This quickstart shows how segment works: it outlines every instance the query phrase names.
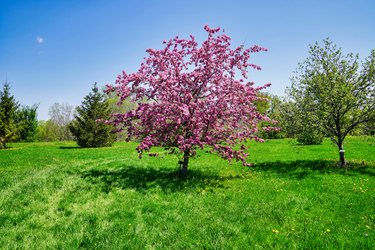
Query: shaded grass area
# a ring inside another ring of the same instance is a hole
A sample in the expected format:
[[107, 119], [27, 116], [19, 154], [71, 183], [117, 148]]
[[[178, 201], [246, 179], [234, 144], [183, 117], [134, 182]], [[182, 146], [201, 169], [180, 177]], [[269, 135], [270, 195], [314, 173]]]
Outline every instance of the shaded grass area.
[[210, 187], [215, 188], [224, 187], [221, 182], [240, 177], [236, 176], [228, 176], [224, 177], [215, 175], [208, 175], [198, 170], [191, 170], [188, 177], [181, 179], [177, 173], [166, 168], [162, 169], [142, 169], [131, 166], [125, 166], [115, 170], [100, 170], [92, 169], [88, 171], [82, 172], [82, 177], [85, 179], [90, 181], [95, 184], [101, 184], [103, 192], [109, 192], [115, 188], [128, 189], [132, 189], [141, 192], [145, 192], [157, 188], [166, 193], [177, 192], [182, 192], [188, 190]]
[[240, 164], [227, 162], [202, 151], [191, 162], [190, 174], [185, 180], [176, 176], [177, 158], [162, 153], [161, 149], [155, 149], [162, 157], [145, 157], [139, 160], [135, 151], [136, 143], [118, 143], [113, 148], [90, 149], [77, 149], [74, 143], [55, 143], [13, 144], [11, 149], [0, 151], [0, 247], [5, 248], [27, 248], [42, 249], [51, 248], [74, 249], [78, 248], [123, 249], [326, 249], [374, 249], [375, 245], [375, 155], [373, 138], [348, 138], [346, 147], [349, 164], [346, 169], [337, 168], [336, 149], [326, 140], [323, 145], [302, 147], [289, 140], [272, 140], [262, 144], [250, 144], [251, 160], [256, 166], [244, 169]]
[[[106, 169], [92, 169], [81, 172], [83, 178], [95, 184], [102, 185], [102, 190], [107, 193], [115, 188], [128, 189], [133, 189], [140, 192], [146, 192], [157, 187], [164, 192], [168, 193], [175, 192], [181, 192], [185, 190], [204, 188], [208, 187], [220, 188], [224, 187], [222, 183], [229, 180], [245, 178], [245, 175], [234, 175], [224, 176], [208, 174], [198, 170], [190, 170], [189, 175], [185, 178], [180, 178], [177, 173], [168, 168], [160, 169], [149, 168], [145, 169], [132, 166], [119, 166], [119, 168], [110, 170]], [[366, 175], [370, 177], [375, 176], [375, 167], [362, 164], [351, 164], [345, 168], [337, 167], [337, 163], [333, 161], [311, 160], [304, 161], [280, 162], [272, 162], [260, 163], [252, 168], [263, 173], [268, 173], [275, 174], [282, 178], [300, 180], [306, 178], [311, 178], [315, 175], [330, 174], [340, 174], [346, 176]]]
[[331, 174], [339, 174], [347, 176], [352, 175], [354, 176], [359, 174], [362, 175], [367, 175], [370, 177], [375, 177], [375, 169], [372, 164], [367, 165], [363, 161], [362, 163], [354, 162], [348, 163], [346, 167], [343, 168], [338, 166], [337, 162], [333, 161], [325, 160], [296, 160], [298, 161], [284, 162], [279, 161], [273, 162], [265, 162], [256, 164], [255, 169], [265, 172], [275, 173], [285, 178], [291, 178], [302, 179], [308, 177], [312, 175]]

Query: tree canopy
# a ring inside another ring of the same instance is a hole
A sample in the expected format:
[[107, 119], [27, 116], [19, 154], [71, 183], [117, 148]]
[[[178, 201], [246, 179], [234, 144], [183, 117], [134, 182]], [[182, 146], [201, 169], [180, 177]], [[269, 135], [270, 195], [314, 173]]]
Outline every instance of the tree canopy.
[[255, 102], [265, 99], [259, 93], [271, 84], [255, 87], [253, 82], [247, 80], [247, 72], [249, 67], [260, 71], [260, 67], [249, 62], [250, 54], [267, 50], [257, 45], [250, 48], [239, 46], [234, 49], [230, 48], [231, 38], [225, 34], [218, 34], [221, 28], [213, 29], [205, 25], [209, 37], [200, 46], [192, 35], [187, 39], [175, 38], [164, 42], [164, 48], [159, 50], [153, 49], [147, 49], [148, 55], [136, 73], [127, 74], [124, 70], [117, 78], [115, 86], [108, 85], [108, 92], [116, 92], [120, 99], [120, 103], [130, 97], [131, 101], [137, 104], [136, 108], [124, 113], [115, 114], [109, 122], [117, 126], [119, 132], [126, 128], [128, 135], [142, 140], [137, 149], [141, 156], [142, 152], [149, 150], [153, 146], [163, 146], [172, 150], [177, 149], [184, 155], [180, 161], [181, 173], [186, 175], [189, 157], [194, 155], [197, 148], [202, 148], [207, 145], [224, 158], [229, 160], [234, 159], [242, 161], [246, 165], [247, 152], [244, 145], [237, 149], [233, 146], [248, 139], [263, 141], [258, 136], [258, 123], [270, 120], [267, 116], [258, 112]]
[[325, 39], [322, 45], [316, 43], [310, 46], [309, 57], [302, 63], [300, 63], [295, 75], [292, 79], [292, 85], [289, 91], [289, 97], [296, 105], [299, 111], [308, 123], [327, 136], [338, 146], [340, 153], [340, 158], [341, 166], [345, 164], [343, 143], [345, 138], [350, 132], [361, 124], [373, 122], [375, 118], [375, 50], [372, 50], [370, 55], [361, 63], [359, 61], [359, 56], [351, 53], [345, 55], [340, 48], [333, 44], [330, 39]]
[[36, 140], [37, 138], [37, 130], [38, 124], [37, 113], [38, 105], [34, 105], [32, 106], [24, 106], [19, 109], [16, 115], [16, 121], [19, 125], [20, 127], [18, 140], [16, 141], [25, 142], [32, 142]]

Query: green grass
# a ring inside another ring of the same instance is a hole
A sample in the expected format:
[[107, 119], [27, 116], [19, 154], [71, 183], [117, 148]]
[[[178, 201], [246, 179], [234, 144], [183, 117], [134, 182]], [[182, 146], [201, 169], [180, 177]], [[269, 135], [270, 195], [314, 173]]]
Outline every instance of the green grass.
[[352, 137], [347, 139], [345, 146], [349, 166], [345, 169], [337, 168], [338, 154], [336, 148], [328, 141], [318, 146], [300, 146], [291, 140], [272, 140], [262, 144], [250, 143], [250, 159], [256, 166], [247, 169], [235, 162], [230, 164], [216, 156], [202, 151], [190, 163], [190, 173], [187, 179], [180, 179], [176, 176], [177, 162], [175, 156], [162, 154], [158, 157], [144, 156], [140, 161], [135, 151], [136, 143], [117, 143], [113, 148], [87, 149], [77, 148], [74, 143], [47, 143], [11, 144], [11, 148], [0, 151], [0, 248], [7, 249], [73, 249], [77, 248], [98, 249], [375, 249], [375, 137]]

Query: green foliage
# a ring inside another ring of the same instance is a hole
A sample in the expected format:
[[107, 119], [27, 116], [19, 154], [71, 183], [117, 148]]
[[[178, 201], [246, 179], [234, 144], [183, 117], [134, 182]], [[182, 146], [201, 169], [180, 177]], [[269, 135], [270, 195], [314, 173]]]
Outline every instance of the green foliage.
[[367, 135], [375, 136], [375, 121], [374, 121], [366, 123], [362, 127], [362, 134]]
[[[124, 114], [127, 112], [136, 108], [136, 103], [130, 101], [130, 97], [122, 101], [120, 105], [118, 102], [118, 97], [115, 92], [111, 92], [106, 94], [105, 95], [108, 102], [109, 108], [112, 111], [109, 113], [113, 114], [116, 113], [120, 113]], [[117, 139], [117, 141], [124, 141], [129, 138], [128, 137], [126, 130], [122, 131], [115, 134]]]
[[106, 120], [110, 118], [111, 111], [109, 108], [109, 106], [104, 94], [100, 93], [98, 89], [96, 82], [90, 93], [84, 99], [81, 106], [77, 107], [76, 112], [75, 119], [69, 124], [69, 128], [75, 139], [75, 140], [80, 147], [98, 147], [111, 146], [115, 140], [115, 135], [111, 132], [113, 128], [109, 125], [102, 122], [97, 122], [97, 120], [102, 119]]
[[[311, 145], [321, 144], [323, 140], [323, 134], [320, 132], [319, 127], [314, 124], [311, 118], [314, 114], [307, 113], [302, 107], [298, 107], [297, 103], [275, 95], [267, 95], [266, 97], [270, 101], [261, 103], [267, 103], [267, 106], [260, 106], [264, 113], [267, 113], [268, 117], [279, 122], [275, 125], [280, 128], [280, 131], [272, 131], [268, 132], [264, 131], [260, 131], [260, 137], [268, 139], [296, 138], [300, 144]], [[276, 126], [269, 122], [263, 122], [261, 126]], [[257, 107], [261, 102], [257, 102]], [[301, 112], [302, 109], [306, 112]]]
[[[317, 43], [310, 45], [309, 57], [304, 62], [300, 64], [292, 80], [292, 85], [288, 92], [290, 100], [295, 103], [301, 119], [306, 123], [301, 126], [309, 125], [316, 134], [320, 131], [324, 135], [330, 137], [341, 151], [343, 148], [343, 141], [347, 135], [361, 124], [374, 121], [375, 117], [375, 50], [365, 59], [360, 68], [358, 56], [351, 53], [344, 55], [329, 39], [325, 39], [322, 46]], [[345, 164], [344, 158], [340, 158], [341, 163]], [[304, 133], [302, 129], [303, 134], [308, 135], [308, 133]], [[313, 138], [317, 138], [314, 134]]]
[[317, 145], [322, 143], [323, 141], [323, 136], [319, 129], [318, 129], [310, 123], [303, 121], [301, 124], [300, 130], [298, 131], [297, 138], [297, 142], [302, 144], [305, 145]]
[[22, 142], [32, 142], [37, 140], [37, 133], [38, 133], [37, 129], [38, 125], [37, 114], [37, 109], [38, 107], [39, 106], [35, 105], [30, 107], [29, 106], [25, 106], [20, 109], [17, 113], [16, 117], [16, 121], [19, 125], [20, 127], [19, 136], [17, 141]]
[[0, 149], [6, 148], [6, 144], [17, 139], [19, 132], [20, 128], [16, 122], [16, 114], [19, 107], [18, 103], [10, 92], [10, 84], [6, 81], [3, 86], [3, 90], [0, 93]]
[[309, 96], [304, 96], [302, 99], [295, 103], [297, 111], [295, 114], [297, 114], [295, 118], [297, 120], [296, 125], [296, 133], [297, 141], [302, 144], [307, 145], [314, 145], [321, 144], [323, 140], [323, 134], [320, 125], [317, 121], [319, 118], [315, 112], [310, 106], [313, 101]]
[[37, 133], [37, 140], [40, 141], [44, 142], [59, 141], [59, 136], [61, 133], [61, 127], [54, 122], [54, 121], [50, 119], [46, 121], [42, 121], [44, 120], [38, 122]]
[[285, 137], [285, 133], [283, 130], [284, 123], [284, 119], [281, 114], [282, 101], [281, 100], [279, 96], [267, 94], [266, 97], [268, 100], [267, 105], [262, 104], [265, 106], [263, 108], [257, 105], [257, 109], [262, 108], [259, 110], [264, 110], [263, 114], [264, 113], [267, 113], [267, 115], [270, 119], [275, 120], [278, 122], [276, 125], [270, 122], [262, 122], [260, 126], [260, 127], [264, 127], [268, 126], [273, 127], [275, 126], [281, 129], [280, 131], [266, 131], [262, 130], [260, 133], [260, 137], [266, 139], [278, 139], [283, 138]]
[[[349, 164], [346, 169], [338, 168], [332, 153], [336, 151], [331, 142], [326, 139], [322, 145], [302, 146], [291, 140], [268, 140], [264, 143], [250, 143], [252, 168], [243, 168], [240, 163], [230, 163], [202, 150], [197, 152], [197, 157], [191, 160], [191, 171], [186, 180], [176, 177], [176, 156], [165, 154], [155, 157], [145, 156], [140, 162], [134, 150], [138, 143], [117, 143], [111, 148], [82, 149], [72, 142], [11, 144], [12, 150], [0, 150], [0, 236], [0, 247], [6, 249], [210, 249], [375, 249], [375, 208], [374, 204], [375, 176], [375, 137], [348, 137], [347, 142]], [[152, 152], [163, 153], [163, 148], [156, 148]]]
[[295, 103], [284, 98], [281, 103], [280, 106], [280, 117], [278, 121], [280, 122], [280, 126], [282, 131], [285, 135], [286, 138], [296, 138], [299, 133], [299, 129], [301, 128], [301, 123], [302, 121], [300, 117], [299, 111]]
[[270, 101], [271, 97], [270, 94], [264, 92], [260, 92], [257, 96], [258, 97], [264, 99], [262, 100], [257, 100], [253, 102], [256, 107], [258, 112], [261, 114], [266, 114], [270, 108]]

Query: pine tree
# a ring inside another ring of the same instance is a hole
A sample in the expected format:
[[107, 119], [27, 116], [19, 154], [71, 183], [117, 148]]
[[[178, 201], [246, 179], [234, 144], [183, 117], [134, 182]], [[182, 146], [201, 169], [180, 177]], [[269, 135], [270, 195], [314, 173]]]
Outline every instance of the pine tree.
[[37, 130], [38, 124], [37, 113], [38, 105], [34, 105], [32, 106], [24, 106], [17, 112], [15, 121], [16, 121], [20, 128], [19, 135], [17, 142], [31, 142], [36, 141], [37, 137]]
[[93, 87], [91, 92], [85, 97], [81, 105], [76, 110], [77, 114], [73, 116], [76, 118], [69, 124], [69, 128], [75, 140], [80, 147], [98, 147], [111, 146], [115, 139], [115, 135], [110, 131], [112, 130], [111, 126], [100, 122], [99, 124], [97, 121], [99, 119], [109, 119], [111, 110], [109, 108], [108, 102], [104, 95], [105, 94], [100, 93], [96, 83], [95, 83]]
[[10, 142], [16, 139], [18, 135], [19, 130], [16, 121], [15, 123], [16, 113], [19, 106], [18, 102], [15, 100], [14, 96], [10, 94], [10, 84], [6, 81], [3, 86], [3, 90], [0, 93], [0, 149], [6, 148], [6, 143]]

